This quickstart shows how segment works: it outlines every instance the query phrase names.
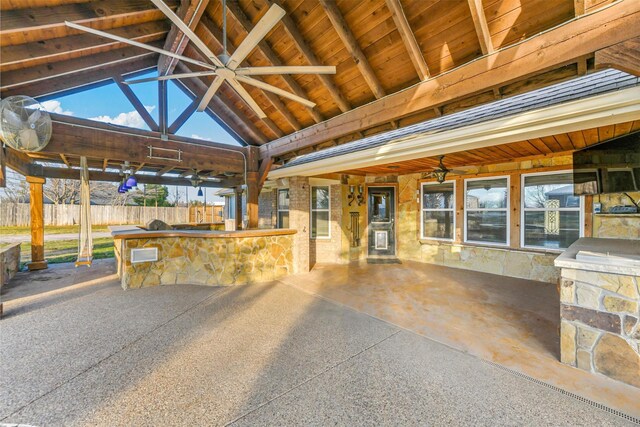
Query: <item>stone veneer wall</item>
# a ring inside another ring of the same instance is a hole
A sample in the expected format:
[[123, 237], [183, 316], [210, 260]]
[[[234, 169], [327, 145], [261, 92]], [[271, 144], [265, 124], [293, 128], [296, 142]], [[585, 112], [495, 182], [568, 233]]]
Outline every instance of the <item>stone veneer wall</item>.
[[344, 257], [341, 255], [342, 249], [342, 243], [344, 236], [342, 223], [342, 185], [338, 184], [330, 185], [330, 219], [331, 235], [330, 239], [310, 239], [310, 265], [312, 266], [316, 263], [341, 263], [345, 261]]
[[561, 362], [568, 364], [590, 372], [597, 372], [640, 388], [640, 276], [631, 276], [563, 268], [560, 286], [561, 312]]
[[[119, 239], [115, 241], [118, 274], [124, 289], [168, 284], [236, 285], [274, 280], [291, 274], [293, 270], [293, 253], [292, 246], [294, 235], [285, 235], [250, 237], [218, 237], [212, 238], [190, 237], [170, 237], [139, 239]], [[158, 261], [135, 264], [130, 263], [131, 248], [158, 247]]]
[[[640, 213], [636, 214], [616, 215], [606, 214], [602, 215], [596, 214], [593, 215], [593, 237], [615, 238], [628, 239], [640, 239]], [[602, 212], [608, 212], [611, 207], [618, 205], [632, 205], [628, 197], [621, 193], [607, 194], [594, 196], [594, 202], [601, 203], [602, 207]], [[640, 192], [627, 193], [637, 204], [640, 200]]]
[[307, 272], [311, 269], [310, 258], [310, 193], [309, 178], [305, 177], [292, 177], [288, 179], [289, 181], [289, 225], [291, 229], [297, 230], [297, 232], [293, 237], [294, 252], [293, 269], [294, 273], [302, 273]]
[[15, 244], [9, 245], [0, 249], [0, 288], [8, 283], [10, 279], [14, 277], [19, 270], [20, 264], [21, 246], [20, 242]]

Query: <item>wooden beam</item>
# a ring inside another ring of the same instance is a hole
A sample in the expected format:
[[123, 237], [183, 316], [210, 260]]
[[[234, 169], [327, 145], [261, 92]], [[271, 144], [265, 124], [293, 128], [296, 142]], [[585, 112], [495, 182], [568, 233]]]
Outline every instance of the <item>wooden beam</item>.
[[120, 75], [116, 75], [112, 78], [121, 91], [129, 101], [147, 125], [152, 131], [159, 131], [159, 128], [155, 121], [142, 103], [133, 91], [129, 85], [123, 83], [123, 79]]
[[586, 12], [585, 1], [587, 0], [574, 0], [574, 12], [576, 17], [579, 16], [584, 15]]
[[4, 150], [0, 145], [0, 188], [6, 187], [6, 166], [5, 159]]
[[[70, 57], [74, 58], [83, 57], [115, 49], [126, 47], [126, 44], [90, 34], [80, 34], [70, 36], [16, 45], [6, 45], [1, 47], [0, 52], [2, 59], [0, 66], [0, 72], [4, 73], [11, 70], [27, 68], [66, 60]], [[143, 43], [147, 43], [164, 38], [169, 30], [169, 25], [164, 21], [156, 21], [135, 25], [111, 29], [109, 33]]]
[[[72, 78], [75, 74], [94, 70], [98, 70], [135, 59], [149, 55], [149, 51], [141, 48], [133, 47], [121, 48], [97, 54], [87, 57], [79, 58], [17, 70], [10, 71], [2, 74], [1, 90], [4, 92], [8, 89], [28, 86], [28, 85], [58, 77]], [[161, 42], [156, 41], [148, 44], [159, 47]]]
[[[182, 1], [176, 13], [187, 25], [191, 30], [195, 29], [203, 14], [210, 0], [186, 0]], [[189, 41], [189, 40], [184, 34], [176, 25], [172, 25], [171, 29], [165, 41], [164, 50], [179, 54], [183, 53]], [[177, 59], [161, 55], [158, 61], [158, 75], [168, 75], [172, 73], [178, 61]]]
[[[324, 65], [317, 57], [298, 29], [297, 25], [293, 21], [288, 13], [280, 21], [293, 41], [297, 49], [311, 65], [318, 66]], [[351, 106], [341, 92], [331, 76], [322, 74], [317, 76], [334, 100], [341, 111], [344, 112], [351, 110]], [[285, 6], [281, 0], [273, 0], [270, 2], [267, 0], [268, 5], [275, 3], [285, 10]]]
[[429, 76], [429, 70], [419, 45], [404, 13], [400, 0], [386, 0], [387, 7], [390, 11], [399, 34], [403, 42], [420, 80], [426, 80]]
[[[171, 136], [169, 140], [163, 140], [158, 133], [110, 125], [92, 121], [52, 113], [52, 138], [46, 147], [39, 153], [58, 156], [60, 152], [69, 155], [101, 159], [109, 158], [114, 161], [128, 161], [138, 163], [146, 162], [161, 166], [171, 166], [209, 170], [213, 169], [236, 172], [244, 172], [244, 161], [239, 148], [222, 144], [210, 144], [190, 138]], [[155, 157], [169, 157], [171, 152], [156, 154], [153, 158], [149, 157], [149, 146], [159, 149], [181, 150], [181, 162]]]
[[170, 134], [175, 134], [193, 114], [196, 111], [200, 101], [199, 99], [194, 99], [183, 111], [174, 121], [169, 127], [168, 132]]
[[30, 198], [29, 202], [30, 210], [31, 242], [31, 262], [27, 263], [29, 271], [45, 269], [48, 267], [47, 262], [44, 257], [44, 217], [43, 213], [44, 207], [43, 186], [45, 179], [39, 177], [27, 176], [26, 179], [29, 184], [30, 190]]
[[383, 98], [386, 94], [385, 91], [360, 47], [342, 14], [333, 0], [318, 0], [325, 11], [334, 28], [352, 57], [366, 82], [377, 99]]
[[[33, 162], [31, 158], [26, 154], [12, 149], [8, 147], [4, 147], [4, 155], [3, 157], [6, 164], [8, 166], [13, 170], [25, 176], [30, 175], [31, 171], [31, 166]], [[2, 148], [0, 145], [0, 151]]]
[[261, 161], [260, 164], [258, 176], [258, 185], [260, 189], [263, 187], [268, 175], [269, 171], [270, 171], [272, 166], [273, 166], [273, 160], [272, 158], [268, 158]]
[[486, 55], [494, 52], [494, 49], [482, 3], [482, 0], [468, 0], [468, 2], [472, 18], [481, 48], [483, 55]]
[[166, 135], [169, 127], [168, 120], [168, 95], [167, 88], [168, 80], [161, 80], [157, 82], [158, 94], [158, 118], [159, 116], [158, 124], [159, 130], [162, 134]]
[[108, 163], [109, 159], [105, 158], [106, 159], [103, 159], [102, 167], [102, 171], [105, 171], [108, 165]]
[[487, 91], [494, 87], [499, 87], [575, 62], [579, 58], [606, 47], [640, 36], [640, 26], [636, 25], [640, 17], [640, 2], [627, 2], [623, 1], [530, 38], [516, 45], [502, 49], [498, 54], [485, 57], [376, 101], [274, 141], [260, 148], [261, 158], [274, 157], [346, 135], [361, 129], [371, 127], [441, 105], [451, 101]]
[[[94, 27], [113, 28], [123, 21], [134, 22], [145, 22], [161, 20], [166, 17], [147, 0], [99, 0], [87, 2], [32, 8], [27, 13], [24, 9], [2, 10], [2, 28], [0, 36], [6, 44], [13, 44], [28, 43], [41, 40], [43, 33], [48, 39], [81, 33], [67, 28], [64, 21], [71, 21]], [[167, 4], [172, 8], [176, 8], [179, 0], [166, 0]]]
[[[154, 175], [140, 174], [135, 176], [139, 184], [153, 184], [183, 186], [191, 186], [190, 180], [184, 178], [170, 177], [163, 177]], [[64, 179], [73, 179], [77, 180], [79, 177], [79, 169], [67, 169], [55, 167], [43, 167], [37, 173], [37, 177]], [[90, 181], [120, 182], [123, 177], [118, 173], [89, 170], [89, 177]], [[218, 182], [206, 180], [199, 186], [210, 188], [228, 188], [243, 184], [241, 178], [228, 178]]]
[[598, 69], [611, 67], [640, 77], [640, 37], [636, 37], [613, 45], [595, 52], [595, 68]]
[[[287, 108], [277, 95], [267, 91], [261, 91], [278, 112], [281, 114], [294, 130], [300, 130], [302, 126], [291, 112]], [[202, 20], [202, 26], [209, 37], [208, 41], [210, 40], [221, 53], [223, 49], [222, 41], [222, 33], [212, 20], [205, 16]], [[276, 138], [284, 135], [282, 131], [269, 117], [262, 120], [274, 134]], [[236, 46], [229, 41], [227, 47], [229, 55], [232, 55], [235, 50]], [[252, 76], [258, 80], [264, 80], [261, 78], [256, 76]]]
[[176, 168], [173, 166], [167, 166], [156, 172], [156, 176], [161, 176]]
[[88, 69], [40, 80], [33, 83], [28, 83], [10, 88], [0, 88], [1, 92], [0, 96], [5, 97], [16, 95], [27, 95], [36, 98], [51, 98], [55, 96], [60, 96], [110, 84], [115, 73], [126, 74], [142, 70], [150, 69], [156, 65], [158, 55], [154, 53], [146, 53], [139, 56], [120, 62], [109, 64], [102, 67]]
[[[227, 3], [228, 10], [236, 21], [247, 34], [253, 29], [253, 25], [240, 7], [238, 2], [231, 1]], [[257, 47], [273, 66], [278, 66], [285, 65], [275, 53], [264, 39], [258, 44]], [[306, 99], [310, 99], [308, 95], [295, 79], [290, 75], [284, 75], [280, 76], [295, 94]], [[313, 119], [317, 123], [322, 122], [324, 119], [317, 109], [305, 107]]]
[[60, 153], [60, 157], [65, 165], [70, 169], [71, 167], [71, 165], [66, 157], [66, 155], [62, 153]]

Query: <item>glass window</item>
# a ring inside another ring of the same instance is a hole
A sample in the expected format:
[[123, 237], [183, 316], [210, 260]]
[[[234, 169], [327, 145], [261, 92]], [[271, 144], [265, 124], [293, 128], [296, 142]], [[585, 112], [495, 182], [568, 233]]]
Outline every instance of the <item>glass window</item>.
[[422, 185], [422, 237], [436, 239], [453, 240], [455, 231], [455, 186], [454, 182], [446, 182], [444, 183], [426, 183]]
[[277, 224], [278, 228], [289, 228], [289, 189], [280, 189], [277, 193], [278, 196], [277, 201]]
[[465, 203], [466, 226], [465, 231], [465, 241], [474, 242], [504, 245], [508, 245], [508, 207], [509, 185], [507, 176], [498, 178], [471, 180], [466, 180]]
[[235, 196], [228, 196], [227, 199], [227, 208], [228, 206], [227, 213], [227, 219], [235, 219], [236, 204], [235, 199], [236, 201]]
[[581, 202], [580, 197], [574, 196], [574, 186], [571, 173], [555, 173], [549, 174], [523, 175], [523, 247], [532, 247], [550, 249], [565, 249], [580, 237], [581, 211]]
[[311, 238], [330, 238], [330, 191], [328, 186], [315, 186], [311, 188]]

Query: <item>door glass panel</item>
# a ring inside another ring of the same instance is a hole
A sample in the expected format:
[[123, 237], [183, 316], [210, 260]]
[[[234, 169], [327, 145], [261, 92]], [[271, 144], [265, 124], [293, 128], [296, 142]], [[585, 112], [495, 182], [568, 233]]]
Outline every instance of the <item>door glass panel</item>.
[[388, 192], [374, 192], [371, 197], [372, 201], [372, 209], [371, 222], [390, 222], [390, 196]]

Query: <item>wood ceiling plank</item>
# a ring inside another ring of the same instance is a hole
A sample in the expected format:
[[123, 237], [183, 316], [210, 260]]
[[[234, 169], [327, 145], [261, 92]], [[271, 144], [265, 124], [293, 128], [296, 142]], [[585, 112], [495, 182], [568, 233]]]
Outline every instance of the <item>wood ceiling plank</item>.
[[334, 28], [349, 51], [359, 69], [374, 95], [378, 99], [384, 97], [386, 93], [363, 52], [362, 51], [356, 39], [336, 4], [330, 0], [319, 0], [332, 23]]
[[[27, 10], [23, 9], [6, 11], [2, 13], [2, 25], [0, 29], [0, 45], [22, 44], [71, 35], [82, 34], [82, 32], [68, 28], [63, 22], [72, 21], [97, 29], [106, 30], [116, 27], [133, 25], [151, 21], [164, 20], [164, 15], [149, 2], [145, 0], [99, 0], [77, 4], [67, 4], [51, 7], [43, 7]], [[170, 7], [175, 8], [178, 4], [178, 0], [166, 0]]]
[[457, 98], [507, 84], [553, 68], [562, 66], [599, 49], [640, 35], [640, 27], [635, 25], [640, 16], [640, 3], [620, 2], [578, 20], [569, 22], [552, 30], [548, 31], [490, 57], [481, 58], [446, 74], [428, 80], [405, 90], [328, 120], [321, 124], [310, 127], [261, 147], [261, 156], [274, 156], [339, 137], [355, 130], [374, 126], [422, 110], [446, 103]]
[[[77, 35], [29, 43], [20, 45], [3, 46], [0, 50], [2, 61], [0, 65], [0, 72], [4, 72], [81, 57], [120, 48], [129, 47], [125, 44], [90, 34]], [[147, 23], [117, 28], [109, 32], [113, 34], [143, 43], [153, 42], [166, 36], [170, 26], [164, 21], [153, 21]]]
[[625, 123], [620, 123], [615, 125], [614, 130], [614, 137], [618, 137], [630, 133], [633, 125], [633, 122], [627, 122]]
[[419, 45], [412, 30], [399, 0], [386, 0], [387, 7], [390, 9], [393, 19], [418, 76], [420, 80], [426, 80], [429, 76], [429, 70]]

